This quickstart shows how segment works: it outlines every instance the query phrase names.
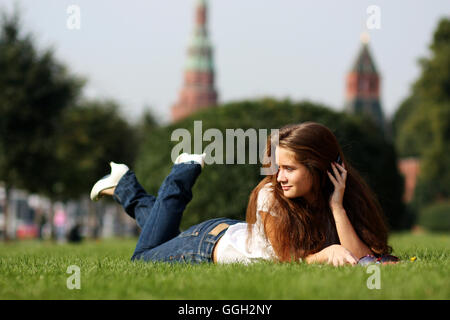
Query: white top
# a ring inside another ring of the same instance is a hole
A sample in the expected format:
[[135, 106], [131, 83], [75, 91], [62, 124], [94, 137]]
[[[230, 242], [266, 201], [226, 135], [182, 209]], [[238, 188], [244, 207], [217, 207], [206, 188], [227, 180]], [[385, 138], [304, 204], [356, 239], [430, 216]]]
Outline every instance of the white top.
[[248, 236], [247, 223], [238, 223], [230, 226], [221, 238], [216, 247], [216, 253], [217, 263], [242, 263], [246, 264], [260, 260], [271, 260], [276, 258], [276, 256], [272, 246], [266, 237], [264, 232], [264, 228], [260, 214], [260, 211], [268, 212], [274, 216], [273, 212], [269, 212], [268, 208], [272, 196], [272, 192], [269, 187], [272, 184], [268, 183], [258, 192], [257, 203], [256, 221], [252, 228], [252, 238], [248, 246], [247, 245]]

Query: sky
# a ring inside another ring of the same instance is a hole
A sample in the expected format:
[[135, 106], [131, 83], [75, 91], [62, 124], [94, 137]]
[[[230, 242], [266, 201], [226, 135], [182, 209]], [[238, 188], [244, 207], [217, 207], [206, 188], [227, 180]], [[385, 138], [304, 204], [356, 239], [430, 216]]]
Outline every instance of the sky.
[[[220, 103], [265, 97], [289, 98], [293, 101], [308, 100], [326, 105], [336, 110], [342, 110], [345, 102], [345, 78], [355, 59], [361, 45], [361, 33], [367, 29], [367, 22], [371, 23], [369, 47], [381, 77], [381, 104], [386, 118], [392, 117], [402, 100], [408, 96], [412, 84], [420, 74], [418, 58], [429, 56], [429, 45], [440, 18], [450, 16], [450, 1], [446, 0], [343, 0], [339, 1], [329, 0], [301, 1], [297, 0], [208, 0], [208, 29], [214, 52], [215, 83]], [[162, 124], [170, 121], [170, 108], [176, 101], [183, 84], [183, 73], [189, 36], [193, 32], [195, 0], [0, 0], [0, 7], [11, 13], [16, 4], [20, 10], [24, 32], [33, 34], [39, 49], [53, 48], [56, 58], [68, 67], [71, 72], [88, 79], [83, 93], [88, 98], [112, 99], [120, 103], [123, 114], [131, 120], [137, 120], [147, 107]], [[75, 12], [69, 9], [73, 4], [79, 9], [79, 29], [67, 27]], [[377, 14], [367, 9], [374, 4], [378, 9]]]

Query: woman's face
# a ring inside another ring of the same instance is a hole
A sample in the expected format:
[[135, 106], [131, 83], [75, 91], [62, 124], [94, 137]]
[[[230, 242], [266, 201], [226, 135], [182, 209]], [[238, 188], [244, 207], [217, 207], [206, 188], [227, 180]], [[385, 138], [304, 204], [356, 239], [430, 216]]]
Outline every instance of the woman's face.
[[310, 204], [314, 198], [312, 192], [312, 179], [311, 175], [306, 167], [295, 160], [295, 153], [289, 150], [281, 147], [276, 147], [275, 154], [276, 162], [279, 168], [277, 175], [277, 180], [282, 188], [285, 197], [290, 198], [304, 197]]

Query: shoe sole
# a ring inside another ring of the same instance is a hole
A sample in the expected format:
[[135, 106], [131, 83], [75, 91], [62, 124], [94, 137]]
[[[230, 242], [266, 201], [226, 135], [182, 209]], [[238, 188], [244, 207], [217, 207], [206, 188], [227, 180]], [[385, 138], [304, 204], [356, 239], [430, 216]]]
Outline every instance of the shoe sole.
[[98, 201], [102, 197], [100, 194], [101, 191], [111, 188], [116, 187], [119, 181], [122, 177], [129, 169], [126, 165], [121, 165], [110, 162], [111, 169], [111, 173], [96, 182], [91, 190], [90, 197], [92, 201]]

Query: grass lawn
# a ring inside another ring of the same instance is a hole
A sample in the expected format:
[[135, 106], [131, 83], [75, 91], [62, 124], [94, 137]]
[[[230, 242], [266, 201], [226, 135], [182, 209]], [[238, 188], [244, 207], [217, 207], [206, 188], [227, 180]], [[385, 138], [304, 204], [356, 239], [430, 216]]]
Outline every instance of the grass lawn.
[[[86, 241], [79, 245], [71, 244], [55, 244], [47, 242], [20, 242], [0, 244], [0, 299], [276, 299], [450, 299], [449, 255], [450, 235], [438, 234], [427, 234], [415, 235], [408, 233], [401, 233], [390, 236], [390, 243], [394, 249], [394, 253], [404, 261], [396, 265], [379, 265], [379, 279], [380, 289], [369, 289], [367, 284], [369, 277], [374, 277], [378, 271], [370, 271], [367, 267], [359, 266], [336, 267], [325, 265], [313, 265], [289, 263], [281, 264], [262, 262], [247, 266], [241, 265], [216, 265], [210, 264], [194, 265], [134, 262], [129, 261], [137, 239], [116, 239], [96, 241]], [[79, 266], [81, 289], [67, 289], [67, 280], [72, 274], [67, 274], [67, 268], [72, 265]], [[416, 261], [410, 261], [410, 257], [417, 257]]]

